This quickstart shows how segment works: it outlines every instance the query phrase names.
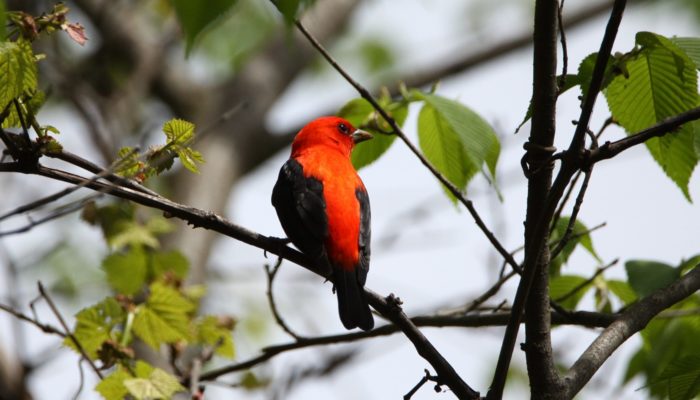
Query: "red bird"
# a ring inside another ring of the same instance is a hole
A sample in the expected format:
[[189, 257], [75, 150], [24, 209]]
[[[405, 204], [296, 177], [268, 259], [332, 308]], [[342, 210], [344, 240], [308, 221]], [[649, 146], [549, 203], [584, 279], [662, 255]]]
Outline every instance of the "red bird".
[[351, 123], [339, 117], [321, 117], [307, 124], [296, 136], [292, 144], [291, 158], [282, 166], [272, 194], [272, 203], [276, 210], [282, 226], [288, 238], [320, 268], [329, 272], [335, 285], [341, 321], [348, 330], [357, 327], [364, 330], [373, 329], [374, 321], [363, 290], [369, 268], [370, 250], [370, 207], [368, 194], [349, 158], [354, 144], [372, 138], [371, 134], [353, 127]]

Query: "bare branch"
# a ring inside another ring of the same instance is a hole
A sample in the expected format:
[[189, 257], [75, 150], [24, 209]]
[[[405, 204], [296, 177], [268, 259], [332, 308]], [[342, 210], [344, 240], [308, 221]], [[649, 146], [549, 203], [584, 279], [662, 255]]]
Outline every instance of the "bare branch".
[[664, 310], [677, 303], [700, 290], [700, 265], [698, 265], [680, 279], [642, 299], [632, 305], [598, 336], [584, 352], [565, 375], [566, 389], [566, 398], [573, 398], [589, 380], [615, 350], [630, 337], [644, 328], [650, 320]]
[[297, 334], [289, 327], [281, 316], [277, 308], [273, 293], [273, 282], [282, 263], [283, 260], [280, 256], [274, 266], [265, 265], [265, 270], [267, 278], [267, 291], [266, 293], [270, 307], [276, 322], [283, 330], [295, 339], [299, 341], [304, 339], [303, 337]]
[[666, 119], [648, 128], [619, 140], [612, 142], [606, 142], [597, 149], [591, 150], [586, 162], [590, 164], [596, 163], [602, 160], [613, 158], [620, 153], [634, 146], [641, 144], [654, 137], [661, 137], [679, 128], [683, 124], [700, 119], [700, 107], [698, 107]]
[[78, 350], [91, 367], [95, 373], [100, 379], [104, 379], [102, 372], [97, 367], [87, 353], [82, 345], [71, 332], [70, 329], [53, 301], [44, 288], [41, 282], [37, 282], [38, 288], [40, 295], [44, 298], [54, 314], [63, 328], [66, 336], [69, 337]]
[[[309, 338], [284, 344], [266, 347], [262, 350], [262, 354], [248, 360], [206, 372], [200, 377], [200, 381], [208, 381], [233, 372], [247, 370], [266, 361], [284, 352], [311, 347], [332, 344], [351, 343], [366, 339], [386, 336], [401, 332], [397, 325], [384, 325], [369, 331], [354, 332], [342, 334]], [[438, 327], [442, 328], [451, 327], [473, 328], [491, 326], [503, 326], [508, 323], [510, 311], [503, 311], [493, 313], [462, 315], [464, 314], [451, 315], [421, 316], [410, 318], [417, 327]], [[565, 316], [556, 312], [552, 313], [552, 322], [563, 325], [574, 325], [588, 327], [607, 327], [618, 315], [584, 311], [577, 311]]]

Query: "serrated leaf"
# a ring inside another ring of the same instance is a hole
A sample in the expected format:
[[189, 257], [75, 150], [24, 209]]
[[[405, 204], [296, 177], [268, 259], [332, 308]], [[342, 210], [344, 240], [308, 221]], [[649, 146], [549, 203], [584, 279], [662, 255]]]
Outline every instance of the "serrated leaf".
[[115, 173], [121, 176], [129, 178], [133, 177], [140, 172], [143, 166], [139, 158], [139, 153], [132, 147], [127, 146], [119, 149], [117, 156], [117, 161], [114, 169]]
[[127, 379], [131, 379], [132, 377], [124, 368], [120, 366], [114, 372], [107, 376], [96, 385], [95, 390], [106, 400], [123, 400], [125, 396], [129, 393], [127, 389], [124, 385], [124, 381]]
[[[625, 63], [628, 76], [619, 75], [612, 81], [605, 92], [609, 107], [615, 120], [630, 134], [635, 133], [667, 118], [681, 113], [695, 107], [698, 103], [696, 66], [687, 55], [669, 40], [659, 35], [642, 32], [637, 35], [637, 41], [641, 48], [636, 55]], [[693, 124], [685, 124], [681, 128], [662, 137], [648, 140], [646, 145], [655, 160], [690, 201], [688, 184], [693, 171], [698, 161], [698, 156], [694, 150], [695, 131]]]
[[619, 280], [607, 280], [606, 283], [610, 291], [627, 306], [637, 300], [637, 296], [635, 292], [632, 288], [627, 282]]
[[168, 144], [185, 145], [194, 138], [195, 125], [191, 122], [176, 118], [165, 122], [162, 130], [166, 136]]
[[677, 46], [694, 62], [697, 69], [700, 69], [700, 38], [690, 37], [676, 37], [669, 39]]
[[223, 16], [237, 3], [237, 0], [210, 0], [205, 3], [187, 0], [171, 0], [179, 22], [185, 34], [186, 48], [186, 54], [189, 54], [193, 47], [199, 36], [218, 21]]
[[199, 173], [197, 163], [203, 163], [204, 159], [201, 153], [195, 150], [188, 147], [180, 148], [175, 150], [180, 161], [185, 168], [194, 173]]
[[14, 99], [18, 97], [27, 91], [37, 90], [37, 70], [33, 52], [30, 43], [24, 40], [19, 40], [16, 42], [8, 42], [4, 41], [0, 42], [0, 111], [4, 110], [7, 105]]
[[112, 253], [105, 258], [102, 263], [102, 268], [105, 272], [107, 276], [107, 281], [112, 288], [118, 293], [129, 295], [133, 295], [141, 290], [146, 281], [148, 269], [147, 268], [147, 255], [140, 246], [132, 246], [128, 251], [119, 253]]
[[124, 380], [124, 385], [128, 391], [128, 393], [138, 400], [171, 399], [174, 394], [185, 389], [174, 376], [158, 368], [154, 368], [147, 378], [133, 378]]
[[586, 281], [586, 278], [574, 275], [563, 275], [554, 277], [550, 281], [550, 297], [564, 307], [568, 309], [575, 309], [578, 303], [588, 290], [590, 289], [591, 285], [589, 284], [585, 286], [576, 292], [572, 293], [579, 285]]
[[189, 340], [189, 324], [190, 318], [189, 313], [194, 310], [194, 305], [176, 290], [161, 283], [157, 282], [150, 285], [150, 293], [146, 302], [138, 307], [133, 324], [133, 332], [147, 344], [156, 349], [163, 343], [174, 343], [181, 340]]
[[153, 273], [156, 279], [163, 277], [163, 275], [169, 272], [179, 279], [184, 279], [186, 276], [189, 269], [189, 261], [181, 252], [174, 250], [176, 251], [160, 252], [154, 252], [151, 257]]
[[[440, 117], [435, 108], [425, 103], [420, 112], [418, 118], [418, 132], [419, 144], [425, 156], [437, 170], [441, 172], [452, 184], [461, 189], [465, 188], [468, 182], [479, 170], [465, 157], [459, 137]], [[453, 202], [457, 201], [452, 194], [446, 191]]]
[[196, 327], [198, 340], [199, 341], [210, 346], [216, 346], [215, 353], [223, 357], [232, 358], [235, 356], [235, 352], [230, 328], [228, 329], [220, 324], [218, 318], [214, 316], [205, 316], [199, 320]]
[[[114, 298], [109, 297], [90, 307], [85, 308], [76, 314], [76, 325], [73, 334], [74, 336], [91, 359], [96, 359], [98, 356], [97, 352], [105, 341], [113, 339], [112, 334], [113, 329], [124, 320], [124, 311]], [[65, 337], [63, 344], [79, 352], [72, 340], [69, 337]]]
[[[386, 152], [396, 139], [396, 135], [386, 134], [371, 128], [365, 127], [363, 128], [374, 135], [374, 139], [363, 142], [357, 145], [352, 152], [351, 159], [356, 169], [360, 169], [376, 161], [380, 156]], [[369, 102], [362, 98], [356, 98], [345, 104], [336, 115], [346, 119], [356, 127], [368, 125], [375, 118], [376, 114], [375, 110]], [[382, 104], [387, 111], [399, 126], [402, 126], [407, 116], [408, 110], [406, 104]], [[383, 118], [377, 116], [377, 122], [382, 129], [390, 130], [389, 126]]]
[[644, 297], [652, 293], [657, 290], [667, 286], [679, 278], [679, 270], [667, 264], [653, 261], [639, 260], [631, 260], [625, 263], [625, 268], [627, 272], [629, 284], [639, 297]]
[[469, 161], [480, 170], [481, 165], [485, 162], [492, 178], [495, 177], [495, 170], [500, 152], [500, 143], [496, 134], [491, 126], [476, 113], [459, 102], [436, 95], [423, 95], [425, 102], [433, 107], [441, 118], [457, 135], [461, 143], [464, 154]]
[[666, 382], [668, 386], [669, 400], [689, 400], [695, 398], [700, 392], [700, 355], [693, 354], [684, 356], [678, 359], [672, 360], [659, 377], [657, 382]]

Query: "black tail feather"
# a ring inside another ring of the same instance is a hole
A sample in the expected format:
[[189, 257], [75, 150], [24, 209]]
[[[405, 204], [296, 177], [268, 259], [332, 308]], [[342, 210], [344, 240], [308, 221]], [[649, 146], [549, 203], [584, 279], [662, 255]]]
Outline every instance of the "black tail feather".
[[340, 319], [347, 330], [357, 327], [365, 331], [371, 330], [374, 326], [374, 320], [369, 306], [364, 294], [363, 288], [358, 281], [356, 271], [335, 267], [333, 271], [335, 287], [337, 293]]

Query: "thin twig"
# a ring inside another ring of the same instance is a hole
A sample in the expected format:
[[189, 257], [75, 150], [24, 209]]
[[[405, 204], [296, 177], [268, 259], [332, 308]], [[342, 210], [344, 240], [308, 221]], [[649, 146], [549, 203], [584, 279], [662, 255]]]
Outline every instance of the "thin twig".
[[0, 310], [4, 311], [12, 315], [18, 319], [29, 323], [35, 326], [39, 329], [45, 333], [52, 334], [65, 338], [66, 334], [62, 332], [57, 328], [47, 324], [42, 323], [35, 317], [31, 317], [17, 310], [10, 306], [5, 305], [0, 302]]
[[301, 22], [296, 21], [296, 25], [299, 30], [319, 52], [336, 71], [366, 100], [370, 103], [373, 107], [392, 128], [395, 135], [399, 137], [409, 149], [420, 161], [447, 189], [452, 194], [465, 206], [477, 225], [491, 243], [496, 249], [508, 262], [513, 269], [519, 270], [520, 266], [518, 264], [486, 225], [474, 206], [471, 200], [467, 199], [462, 191], [453, 184], [431, 164], [412, 142], [410, 141], [401, 128], [396, 122], [377, 101], [367, 89], [356, 81], [346, 72], [315, 37], [308, 32]]
[[404, 400], [410, 400], [413, 396], [423, 385], [429, 381], [436, 382], [435, 391], [440, 393], [440, 385], [437, 377], [431, 375], [429, 371], [426, 369], [424, 369], [425, 374], [417, 384], [405, 395], [403, 397]]
[[83, 346], [71, 332], [70, 329], [53, 301], [45, 289], [40, 281], [37, 283], [40, 294], [46, 301], [49, 306], [63, 328], [66, 335], [71, 340], [83, 357], [88, 363], [99, 378], [104, 380], [104, 377], [102, 373], [89, 356]]
[[6, 231], [0, 231], [0, 237], [2, 237], [27, 232], [37, 226], [80, 210], [89, 202], [99, 195], [93, 195], [84, 199], [80, 199], [74, 202], [63, 205], [57, 208], [56, 211], [42, 218], [35, 220], [30, 219], [29, 223], [17, 228]]
[[595, 272], [592, 276], [570, 290], [570, 291], [555, 299], [558, 303], [564, 301], [577, 293], [584, 288], [590, 284], [600, 275], [610, 268], [618, 263], [619, 259], [615, 259], [607, 264], [603, 266], [597, 268]]
[[[200, 382], [209, 381], [230, 373], [247, 370], [285, 352], [317, 346], [344, 343], [352, 343], [366, 339], [386, 336], [402, 332], [396, 325], [384, 325], [369, 331], [360, 331], [334, 335], [316, 337], [263, 348], [261, 354], [248, 360], [203, 373], [200, 377]], [[508, 322], [510, 311], [471, 315], [465, 315], [458, 313], [451, 315], [414, 316], [411, 320], [417, 327], [436, 327], [440, 328], [453, 327], [471, 328], [491, 326], [505, 326]], [[606, 327], [615, 320], [617, 314], [583, 311], [577, 311], [565, 316], [553, 311], [552, 316], [553, 322], [558, 324], [591, 327]]]
[[587, 164], [593, 164], [603, 160], [612, 158], [616, 156], [620, 153], [634, 146], [644, 143], [651, 138], [663, 136], [679, 128], [684, 124], [690, 122], [700, 119], [700, 106], [672, 117], [667, 118], [652, 126], [622, 139], [612, 142], [606, 142], [597, 149], [591, 150], [586, 161]]
[[277, 323], [284, 331], [297, 340], [304, 340], [304, 337], [297, 334], [289, 327], [281, 316], [277, 307], [276, 304], [273, 293], [273, 282], [284, 258], [279, 257], [274, 266], [265, 265], [265, 269], [267, 277], [267, 289], [266, 293], [270, 308]]
[[565, 232], [563, 236], [555, 248], [551, 251], [551, 258], [554, 259], [564, 248], [568, 243], [572, 234], [583, 200], [585, 196], [592, 173], [592, 168], [584, 172], [585, 176], [573, 207], [572, 213], [569, 219]]
[[568, 68], [568, 54], [566, 36], [564, 26], [563, 16], [564, 0], [561, 0], [558, 9], [558, 28], [560, 36], [560, 42], [562, 50], [562, 71], [560, 79], [558, 83], [558, 91], [560, 95], [566, 83]]

